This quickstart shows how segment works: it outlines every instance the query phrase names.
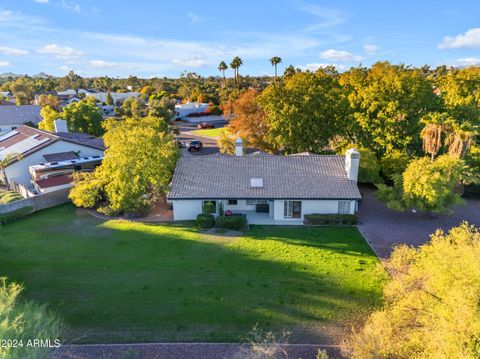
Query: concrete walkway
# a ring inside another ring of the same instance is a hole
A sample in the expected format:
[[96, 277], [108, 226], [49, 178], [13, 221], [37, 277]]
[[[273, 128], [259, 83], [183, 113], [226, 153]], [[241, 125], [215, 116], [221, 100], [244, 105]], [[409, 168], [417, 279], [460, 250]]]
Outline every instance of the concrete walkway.
[[[245, 359], [256, 358], [249, 345], [229, 343], [140, 343], [138, 344], [106, 344], [84, 345], [65, 345], [54, 351], [53, 359], [139, 359]], [[330, 357], [339, 358], [341, 352], [339, 347], [335, 346], [323, 346], [307, 344], [290, 344], [283, 345], [279, 348], [277, 356], [272, 356], [272, 358], [307, 359], [315, 359], [319, 349], [325, 349]]]
[[467, 199], [467, 206], [457, 208], [452, 216], [442, 215], [431, 217], [423, 213], [403, 212], [399, 212], [388, 209], [384, 203], [377, 200], [374, 195], [375, 190], [365, 187], [360, 187], [363, 199], [359, 209], [359, 229], [381, 259], [387, 259], [391, 252], [394, 245], [403, 244], [418, 246], [425, 243], [429, 240], [429, 235], [433, 233], [438, 229], [443, 229], [445, 232], [467, 220], [472, 225], [480, 226], [480, 199]]

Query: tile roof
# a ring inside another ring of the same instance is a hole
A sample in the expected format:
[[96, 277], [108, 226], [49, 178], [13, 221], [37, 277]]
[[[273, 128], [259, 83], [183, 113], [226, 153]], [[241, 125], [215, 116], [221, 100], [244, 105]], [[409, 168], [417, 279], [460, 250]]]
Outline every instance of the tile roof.
[[[302, 155], [294, 156], [247, 156], [241, 157], [218, 155], [186, 156], [180, 158], [174, 174], [168, 199], [270, 199], [361, 199], [356, 181], [348, 180], [344, 167], [345, 161], [345, 156]], [[263, 178], [263, 188], [251, 188], [251, 178]]]
[[81, 133], [58, 132], [54, 134], [59, 137], [63, 140], [69, 142], [78, 144], [102, 150], [106, 149], [105, 148], [104, 143], [102, 138], [98, 138], [87, 134]]
[[40, 120], [41, 122], [40, 110], [40, 106], [34, 105], [22, 105], [20, 106], [0, 106], [0, 124], [4, 125], [13, 124], [22, 124], [26, 122], [32, 122], [37, 125]]

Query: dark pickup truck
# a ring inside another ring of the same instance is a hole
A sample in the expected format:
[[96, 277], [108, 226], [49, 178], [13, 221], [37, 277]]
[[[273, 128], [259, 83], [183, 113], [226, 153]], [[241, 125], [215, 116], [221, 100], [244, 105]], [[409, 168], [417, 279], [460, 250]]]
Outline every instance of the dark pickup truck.
[[203, 145], [201, 141], [197, 140], [192, 140], [191, 142], [187, 143], [186, 147], [189, 152], [196, 151], [200, 151], [203, 147]]

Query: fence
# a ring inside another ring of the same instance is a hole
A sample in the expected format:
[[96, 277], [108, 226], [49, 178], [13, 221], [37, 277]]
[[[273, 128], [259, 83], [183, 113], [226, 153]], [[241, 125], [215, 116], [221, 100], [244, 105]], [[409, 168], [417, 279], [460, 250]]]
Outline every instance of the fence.
[[52, 207], [68, 202], [68, 194], [71, 189], [64, 189], [58, 191], [42, 194], [32, 197], [27, 198], [4, 205], [0, 205], [0, 215], [9, 213], [27, 207], [33, 207], [32, 213], [40, 210]]

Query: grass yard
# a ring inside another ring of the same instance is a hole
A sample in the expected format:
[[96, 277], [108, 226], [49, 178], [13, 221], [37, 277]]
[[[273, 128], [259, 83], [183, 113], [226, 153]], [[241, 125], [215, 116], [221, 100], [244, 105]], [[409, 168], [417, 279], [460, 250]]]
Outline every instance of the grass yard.
[[208, 137], [219, 137], [224, 133], [225, 129], [225, 127], [221, 127], [223, 128], [204, 129], [201, 129], [192, 131], [192, 133], [199, 136]]
[[241, 237], [199, 234], [194, 227], [144, 224], [125, 221], [102, 221], [69, 204], [44, 211], [0, 228], [0, 250], [1, 274], [25, 284], [24, 298], [48, 305], [62, 316], [68, 326], [67, 339], [76, 342], [195, 341], [240, 341], [257, 322], [260, 328], [271, 330], [287, 329], [293, 332], [291, 342], [335, 342], [374, 307], [381, 304], [381, 287], [386, 274], [376, 269], [378, 261], [356, 229], [345, 227], [290, 227], [256, 226]]

